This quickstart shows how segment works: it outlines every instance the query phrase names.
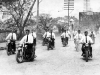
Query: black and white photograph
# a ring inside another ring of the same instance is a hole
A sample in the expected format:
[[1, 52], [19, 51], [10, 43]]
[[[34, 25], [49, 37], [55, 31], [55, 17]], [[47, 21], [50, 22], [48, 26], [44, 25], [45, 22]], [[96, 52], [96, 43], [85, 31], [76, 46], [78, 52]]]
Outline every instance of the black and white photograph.
[[0, 75], [100, 75], [100, 0], [0, 0]]

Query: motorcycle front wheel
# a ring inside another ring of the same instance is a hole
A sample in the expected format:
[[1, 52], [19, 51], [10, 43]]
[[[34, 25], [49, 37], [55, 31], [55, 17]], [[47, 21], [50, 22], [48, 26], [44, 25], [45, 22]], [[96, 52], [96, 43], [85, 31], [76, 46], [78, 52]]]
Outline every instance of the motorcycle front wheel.
[[16, 60], [18, 63], [22, 63], [23, 61], [23, 56], [22, 51], [19, 50], [16, 55]]
[[88, 62], [88, 51], [86, 51], [86, 62]]
[[11, 49], [6, 48], [8, 49], [6, 50], [7, 52], [8, 57], [11, 53], [10, 52]]

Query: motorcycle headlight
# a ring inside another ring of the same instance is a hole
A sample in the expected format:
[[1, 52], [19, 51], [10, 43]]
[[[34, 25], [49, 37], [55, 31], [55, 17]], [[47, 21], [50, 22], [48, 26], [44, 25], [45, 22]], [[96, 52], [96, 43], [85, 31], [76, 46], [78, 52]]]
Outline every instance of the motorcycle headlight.
[[18, 49], [19, 50], [21, 50], [20, 46]]
[[10, 43], [13, 44], [13, 42]]
[[10, 43], [10, 40], [7, 40], [8, 43]]
[[47, 39], [50, 40], [50, 38]]
[[84, 44], [87, 46], [88, 46], [88, 43]]
[[27, 45], [24, 46], [27, 47]]

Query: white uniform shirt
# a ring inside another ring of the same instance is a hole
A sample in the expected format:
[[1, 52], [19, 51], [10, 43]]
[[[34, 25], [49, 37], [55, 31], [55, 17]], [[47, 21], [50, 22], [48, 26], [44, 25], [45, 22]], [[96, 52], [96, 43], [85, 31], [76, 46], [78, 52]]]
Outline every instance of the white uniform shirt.
[[33, 41], [33, 37], [30, 33], [28, 36], [28, 42], [27, 39], [27, 35], [26, 35], [21, 39], [20, 44], [27, 43], [31, 43], [32, 45]]
[[80, 32], [80, 34], [78, 33], [77, 33], [74, 38], [74, 39], [79, 40], [81, 40], [83, 36]]
[[[86, 36], [83, 36], [81, 40], [80, 39], [80, 43], [86, 43]], [[93, 41], [88, 35], [87, 38], [87, 43], [93, 43]]]
[[29, 34], [32, 35], [35, 39], [37, 37], [36, 34], [36, 32], [33, 32]]
[[70, 31], [66, 31], [67, 34], [68, 32], [69, 36], [71, 34]]
[[45, 32], [43, 36], [43, 38], [44, 38], [50, 35], [50, 33], [49, 32]]
[[77, 33], [77, 31], [73, 31], [74, 37]]
[[[55, 34], [53, 33], [52, 33], [52, 38], [56, 39], [55, 38]], [[51, 33], [50, 32], [47, 36], [48, 37], [46, 38], [51, 37]]]
[[[6, 37], [6, 40], [11, 40], [12, 39], [12, 40], [17, 40], [17, 38], [15, 33], [9, 33], [8, 36]], [[12, 38], [13, 38], [13, 39]]]
[[69, 37], [69, 33], [65, 32], [67, 33], [63, 32], [61, 35], [61, 37], [66, 38], [64, 37]]
[[[97, 34], [93, 33], [95, 39], [96, 36], [96, 35]], [[90, 35], [92, 34], [91, 32]]]

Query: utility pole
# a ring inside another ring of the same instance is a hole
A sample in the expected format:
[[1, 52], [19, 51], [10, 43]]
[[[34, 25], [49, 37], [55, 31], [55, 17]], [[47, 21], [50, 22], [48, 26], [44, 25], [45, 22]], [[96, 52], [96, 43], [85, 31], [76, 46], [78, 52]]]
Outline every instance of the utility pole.
[[90, 10], [90, 0], [84, 0], [84, 6], [85, 12], [91, 11]]
[[70, 21], [69, 23], [70, 19], [69, 21], [70, 17], [69, 18], [70, 13], [69, 15], [70, 10], [74, 10], [74, 0], [64, 0], [64, 10], [68, 10], [68, 30], [70, 25], [69, 26]]
[[[68, 1], [68, 27], [69, 27], [69, 0]], [[68, 29], [69, 29], [69, 28], [68, 28]]]
[[39, 0], [37, 0], [37, 23], [36, 21], [37, 25], [37, 29], [38, 28], [39, 22]]

